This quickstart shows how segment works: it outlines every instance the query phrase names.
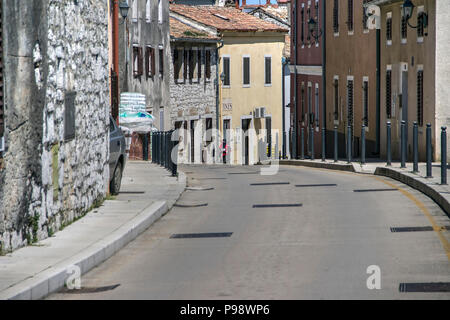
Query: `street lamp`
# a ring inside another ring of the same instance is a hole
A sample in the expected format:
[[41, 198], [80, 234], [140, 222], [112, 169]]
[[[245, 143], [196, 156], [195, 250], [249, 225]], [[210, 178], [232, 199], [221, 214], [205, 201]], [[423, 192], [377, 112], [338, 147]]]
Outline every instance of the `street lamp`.
[[119, 5], [120, 13], [124, 21], [127, 18], [129, 9], [130, 8], [126, 1], [121, 1]]
[[224, 72], [222, 72], [220, 76], [220, 79], [222, 83], [225, 81], [226, 76]]
[[[317, 22], [314, 18], [310, 18], [308, 22], [308, 26], [310, 35], [314, 38], [317, 43], [318, 39], [322, 36], [322, 30], [318, 30]], [[316, 31], [318, 31], [318, 35], [317, 33]]]
[[408, 25], [412, 28], [417, 28], [421, 25], [425, 29], [428, 25], [428, 17], [427, 13], [423, 12], [422, 11], [423, 19], [417, 26], [412, 26], [409, 21], [411, 19], [413, 11], [415, 7], [411, 0], [405, 0], [403, 4], [402, 9], [403, 16], [405, 19]]

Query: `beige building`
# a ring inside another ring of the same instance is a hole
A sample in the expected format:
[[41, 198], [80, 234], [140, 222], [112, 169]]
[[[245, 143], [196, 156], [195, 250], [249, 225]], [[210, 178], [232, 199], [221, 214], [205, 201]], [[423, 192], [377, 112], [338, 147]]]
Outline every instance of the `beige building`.
[[[219, 35], [221, 39], [219, 47], [219, 101], [217, 117], [219, 124], [220, 135], [225, 139], [228, 152], [226, 162], [233, 164], [254, 164], [264, 160], [265, 156], [261, 157], [262, 152], [270, 158], [278, 158], [281, 144], [282, 134], [282, 57], [285, 44], [285, 36], [289, 30], [257, 18], [232, 7], [171, 5], [171, 15], [184, 23], [191, 24], [204, 31]], [[214, 154], [220, 158], [223, 146], [217, 145]], [[261, 145], [263, 140], [268, 145]]]
[[417, 120], [419, 127], [419, 155], [421, 161], [425, 160], [426, 126], [429, 122], [432, 126], [432, 134], [433, 156], [434, 160], [440, 160], [440, 138], [441, 126], [450, 126], [450, 96], [449, 92], [450, 78], [450, 62], [448, 58], [450, 50], [450, 0], [413, 0], [414, 7], [411, 18], [407, 22], [403, 15], [402, 8], [404, 1], [379, 0], [377, 1], [367, 1], [366, 6], [375, 5], [379, 7], [381, 30], [381, 155], [386, 156], [386, 124], [389, 120], [392, 124], [392, 151], [393, 159], [398, 159], [400, 154], [401, 121], [405, 120], [408, 126], [407, 137], [407, 147], [408, 157], [411, 161], [413, 150], [413, 123]]

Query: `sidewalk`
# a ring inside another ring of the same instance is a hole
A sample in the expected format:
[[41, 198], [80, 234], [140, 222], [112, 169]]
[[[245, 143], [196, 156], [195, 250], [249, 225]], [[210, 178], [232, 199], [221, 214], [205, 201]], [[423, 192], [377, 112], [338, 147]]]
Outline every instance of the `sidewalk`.
[[100, 207], [94, 210], [78, 221], [67, 227], [50, 238], [28, 247], [23, 248], [5, 256], [0, 256], [0, 299], [39, 299], [62, 288], [68, 276], [67, 269], [75, 264], [81, 268], [81, 274], [84, 274], [110, 257], [135, 238], [169, 210], [177, 200], [186, 187], [186, 177], [181, 171], [178, 178], [171, 177], [169, 171], [148, 162], [133, 162], [129, 161], [126, 166], [122, 182], [121, 193], [113, 200], [108, 200]]
[[[433, 178], [426, 178], [426, 163], [419, 163], [419, 173], [413, 173], [413, 163], [407, 163], [405, 168], [402, 169], [400, 162], [393, 162], [390, 167], [386, 167], [386, 162], [382, 162], [378, 160], [368, 159], [366, 165], [361, 165], [357, 160], [350, 164], [345, 161], [339, 161], [336, 163], [332, 160], [328, 159], [324, 162], [320, 160], [281, 160], [280, 165], [292, 165], [348, 171], [363, 174], [369, 174], [385, 176], [392, 178], [406, 184], [428, 196], [436, 202], [446, 213], [450, 217], [450, 185], [441, 185], [441, 170], [440, 163], [432, 163], [432, 172]], [[447, 165], [448, 183], [450, 183], [450, 170]]]

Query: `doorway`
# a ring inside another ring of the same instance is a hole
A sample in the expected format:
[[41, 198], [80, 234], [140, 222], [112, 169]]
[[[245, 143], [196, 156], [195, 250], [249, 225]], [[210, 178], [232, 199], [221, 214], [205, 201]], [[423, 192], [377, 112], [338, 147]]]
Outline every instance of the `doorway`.
[[250, 127], [251, 119], [242, 119], [242, 128], [244, 136], [244, 146], [243, 144], [244, 150], [244, 163], [245, 165], [249, 165], [249, 141], [248, 130]]

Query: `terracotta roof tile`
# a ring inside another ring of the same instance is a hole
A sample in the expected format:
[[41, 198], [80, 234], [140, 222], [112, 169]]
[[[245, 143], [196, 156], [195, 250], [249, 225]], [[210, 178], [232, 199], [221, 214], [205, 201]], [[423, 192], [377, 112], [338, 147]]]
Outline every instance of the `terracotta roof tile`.
[[171, 38], [180, 39], [204, 39], [217, 40], [220, 38], [202, 30], [197, 29], [182, 22], [170, 16], [170, 34]]
[[232, 7], [206, 6], [192, 6], [176, 4], [170, 4], [170, 10], [175, 13], [186, 17], [208, 26], [214, 27], [219, 31], [253, 32], [259, 31], [260, 32], [285, 32], [289, 31], [286, 29], [258, 18]]

